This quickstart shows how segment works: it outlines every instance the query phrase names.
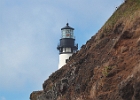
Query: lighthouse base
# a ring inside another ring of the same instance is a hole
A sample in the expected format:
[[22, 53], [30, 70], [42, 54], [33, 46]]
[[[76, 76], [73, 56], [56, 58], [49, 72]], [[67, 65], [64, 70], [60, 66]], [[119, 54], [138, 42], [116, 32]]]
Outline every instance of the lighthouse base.
[[72, 53], [68, 54], [60, 54], [59, 57], [59, 62], [58, 69], [59, 69], [66, 64], [66, 60], [69, 59], [70, 56], [72, 56]]

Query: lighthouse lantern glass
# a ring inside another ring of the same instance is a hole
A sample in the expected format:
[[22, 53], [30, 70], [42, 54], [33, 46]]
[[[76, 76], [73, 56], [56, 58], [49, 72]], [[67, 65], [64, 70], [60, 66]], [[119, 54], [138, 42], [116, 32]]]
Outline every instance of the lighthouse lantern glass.
[[63, 29], [62, 32], [62, 38], [73, 38], [74, 37], [73, 34], [73, 30], [69, 29]]

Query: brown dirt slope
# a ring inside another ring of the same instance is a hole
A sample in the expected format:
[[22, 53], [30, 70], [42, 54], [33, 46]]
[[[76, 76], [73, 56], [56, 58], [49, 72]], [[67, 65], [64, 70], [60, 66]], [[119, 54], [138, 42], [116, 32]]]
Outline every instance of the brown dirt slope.
[[52, 74], [43, 84], [43, 91], [39, 92], [40, 91], [31, 93], [30, 99], [33, 100], [140, 100], [140, 0], [126, 0], [114, 13], [105, 24], [99, 31], [95, 36], [91, 37], [91, 39], [87, 41], [87, 43], [81, 47], [81, 49], [70, 58], [68, 63], [59, 70]]

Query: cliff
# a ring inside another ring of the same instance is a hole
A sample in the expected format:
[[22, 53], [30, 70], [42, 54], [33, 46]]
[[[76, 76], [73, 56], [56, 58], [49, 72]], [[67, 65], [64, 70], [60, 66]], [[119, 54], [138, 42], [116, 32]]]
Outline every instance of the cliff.
[[87, 41], [86, 45], [83, 45], [79, 51], [72, 55], [67, 64], [57, 71], [52, 74], [43, 84], [43, 91], [34, 91], [30, 96], [30, 100], [140, 100], [140, 0], [126, 0], [114, 13], [104, 25], [98, 32], [95, 36], [91, 37], [91, 39]]

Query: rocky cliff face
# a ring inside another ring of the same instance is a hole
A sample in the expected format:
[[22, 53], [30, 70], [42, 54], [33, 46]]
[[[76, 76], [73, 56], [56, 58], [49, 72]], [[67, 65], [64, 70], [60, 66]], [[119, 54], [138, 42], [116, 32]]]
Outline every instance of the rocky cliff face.
[[126, 0], [116, 11], [99, 31], [95, 36], [91, 37], [91, 39], [87, 41], [87, 43], [81, 47], [81, 49], [70, 58], [68, 63], [63, 67], [59, 70], [52, 74], [43, 84], [43, 91], [36, 91], [30, 94], [30, 100], [140, 100], [140, 0]]

